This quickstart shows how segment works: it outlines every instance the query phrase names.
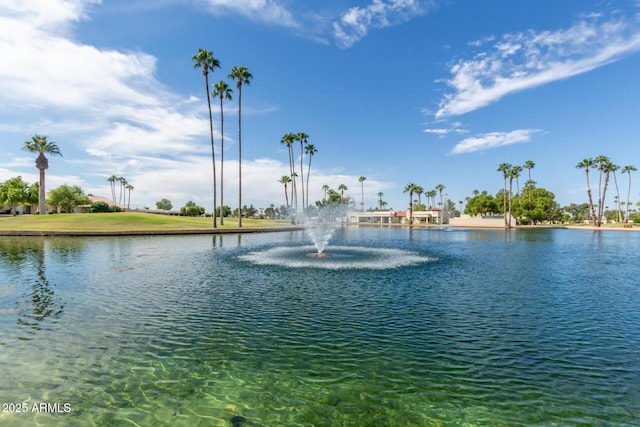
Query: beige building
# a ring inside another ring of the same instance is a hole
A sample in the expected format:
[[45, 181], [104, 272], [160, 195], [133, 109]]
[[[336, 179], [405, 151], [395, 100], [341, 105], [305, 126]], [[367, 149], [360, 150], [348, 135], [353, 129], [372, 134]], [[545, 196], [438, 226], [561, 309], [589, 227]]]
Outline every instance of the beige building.
[[[369, 224], [409, 224], [408, 212], [400, 211], [401, 212], [385, 211], [372, 211], [370, 212], [349, 212], [347, 216], [348, 222], [352, 223]], [[448, 218], [441, 208], [435, 208], [425, 211], [413, 211], [413, 225], [424, 224], [448, 224]]]

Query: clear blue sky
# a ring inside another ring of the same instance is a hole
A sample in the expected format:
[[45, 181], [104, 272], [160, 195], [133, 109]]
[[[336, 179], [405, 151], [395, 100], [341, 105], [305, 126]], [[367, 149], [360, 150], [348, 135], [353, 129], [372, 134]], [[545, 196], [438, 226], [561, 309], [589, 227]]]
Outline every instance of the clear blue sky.
[[[243, 203], [263, 207], [284, 204], [284, 192], [277, 179], [288, 173], [288, 156], [280, 141], [285, 132], [307, 132], [318, 151], [312, 162], [311, 200], [322, 198], [321, 185], [348, 185], [348, 194], [360, 202], [359, 176], [365, 176], [365, 207], [376, 206], [378, 191], [394, 210], [406, 210], [408, 199], [401, 189], [410, 181], [432, 190], [439, 182], [453, 201], [464, 200], [475, 189], [496, 193], [503, 184], [498, 164], [536, 162], [531, 174], [537, 185], [553, 191], [561, 204], [586, 202], [584, 171], [574, 168], [581, 159], [605, 154], [616, 164], [640, 166], [640, 1], [548, 0], [523, 1], [503, 0], [109, 0], [3, 0], [0, 5], [0, 181], [21, 174], [29, 183], [38, 181], [33, 155], [20, 148], [34, 134], [45, 134], [59, 145], [64, 157], [51, 159], [47, 176], [48, 190], [64, 183], [80, 185], [86, 192], [109, 197], [108, 176], [123, 175], [134, 187], [131, 205], [155, 207], [155, 201], [168, 197], [177, 208], [190, 199], [211, 210], [211, 158], [204, 79], [190, 58], [201, 48], [211, 50], [222, 65], [210, 76], [211, 82], [226, 79], [231, 66], [247, 66], [254, 79], [243, 91]], [[225, 204], [237, 207], [237, 92], [236, 99], [225, 104]], [[220, 155], [219, 105], [213, 100], [216, 149]], [[632, 200], [639, 200], [640, 178], [636, 172]], [[627, 186], [627, 175], [617, 177], [622, 191]]]

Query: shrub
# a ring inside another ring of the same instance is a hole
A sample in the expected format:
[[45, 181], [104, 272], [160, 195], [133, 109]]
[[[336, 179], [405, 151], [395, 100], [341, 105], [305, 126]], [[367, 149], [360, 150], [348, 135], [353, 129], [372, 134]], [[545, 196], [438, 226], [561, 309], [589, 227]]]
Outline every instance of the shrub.
[[187, 216], [202, 216], [205, 212], [205, 211], [204, 207], [199, 206], [194, 203], [195, 202], [189, 201], [185, 206], [180, 209], [181, 214]]
[[94, 213], [101, 212], [111, 212], [110, 206], [105, 202], [99, 201], [91, 204], [90, 208], [90, 212]]
[[90, 212], [94, 213], [105, 212], [120, 212], [123, 210], [122, 209], [116, 206], [111, 206], [107, 203], [105, 202], [99, 201], [91, 204], [90, 208]]

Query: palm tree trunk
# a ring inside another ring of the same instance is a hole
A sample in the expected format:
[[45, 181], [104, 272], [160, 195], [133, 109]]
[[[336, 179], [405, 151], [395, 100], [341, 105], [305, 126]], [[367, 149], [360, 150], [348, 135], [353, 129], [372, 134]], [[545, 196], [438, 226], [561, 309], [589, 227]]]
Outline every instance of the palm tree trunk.
[[599, 171], [599, 175], [598, 196], [598, 214], [596, 222], [596, 226], [600, 228], [601, 222], [603, 205], [602, 190], [602, 175], [603, 171], [602, 164], [600, 164]]
[[39, 215], [46, 215], [46, 205], [45, 201], [46, 197], [45, 186], [45, 168], [39, 168]]
[[588, 201], [592, 217], [593, 222], [594, 220], [594, 225], [596, 225], [596, 215], [592, 199], [592, 193], [591, 191], [589, 177], [588, 173], [589, 171], [587, 167], [586, 172], [587, 192], [588, 197]]
[[503, 209], [504, 221], [506, 227], [507, 225], [507, 204], [506, 185], [506, 177], [507, 179], [506, 172], [504, 176], [503, 196]]
[[605, 181], [602, 194], [601, 206], [599, 210], [601, 214], [598, 220], [599, 223], [598, 226], [601, 226], [602, 222], [602, 215], [604, 215], [605, 214], [604, 209], [605, 199], [609, 181], [610, 173], [611, 172], [607, 171], [605, 173]]
[[512, 227], [512, 217], [511, 213], [512, 209], [512, 187], [513, 179], [514, 178], [510, 177], [509, 184], [508, 207], [509, 209], [508, 223], [507, 227], [510, 228]]
[[617, 177], [614, 169], [613, 171], [614, 181], [616, 189], [617, 204], [618, 222], [622, 222], [622, 215], [620, 205], [620, 198], [619, 189], [617, 181]]
[[289, 201], [287, 189], [287, 185], [288, 184], [284, 183], [284, 190], [286, 202], [287, 209], [289, 209]]
[[301, 181], [301, 183], [302, 207], [304, 213], [305, 205], [305, 199], [304, 184], [303, 163], [303, 153], [304, 151], [302, 138], [300, 141], [301, 152], [300, 157]]
[[[221, 128], [221, 170], [220, 203], [220, 226], [224, 225], [224, 212], [223, 205], [224, 207], [223, 198], [224, 189], [223, 182], [224, 158], [224, 127], [223, 104], [223, 97], [221, 93], [220, 98], [220, 106]], [[215, 209], [214, 214], [215, 216]]]
[[238, 192], [238, 227], [241, 228], [242, 226], [242, 154], [241, 131], [241, 98], [242, 94], [241, 85], [238, 87], [239, 91], [239, 95], [238, 124], [238, 165], [239, 169]]
[[410, 202], [409, 205], [409, 213], [410, 211], [409, 220], [409, 224], [412, 225], [413, 223], [413, 201], [412, 196], [413, 198], [413, 193], [411, 190], [409, 193]]
[[215, 155], [214, 145], [213, 126], [212, 112], [210, 98], [208, 79], [208, 73], [205, 73], [205, 81], [209, 116], [210, 126], [211, 149], [212, 151], [212, 162], [213, 184], [213, 200], [212, 223], [212, 227], [217, 228], [216, 214], [217, 190]]
[[629, 179], [628, 190], [626, 206], [625, 219], [625, 223], [627, 223], [629, 219], [629, 203], [631, 188], [631, 171], [628, 172]]
[[[311, 160], [313, 156], [312, 154], [309, 154], [308, 171], [306, 181], [306, 195], [307, 207], [309, 204], [309, 180], [311, 164]], [[304, 192], [304, 187], [303, 190]]]

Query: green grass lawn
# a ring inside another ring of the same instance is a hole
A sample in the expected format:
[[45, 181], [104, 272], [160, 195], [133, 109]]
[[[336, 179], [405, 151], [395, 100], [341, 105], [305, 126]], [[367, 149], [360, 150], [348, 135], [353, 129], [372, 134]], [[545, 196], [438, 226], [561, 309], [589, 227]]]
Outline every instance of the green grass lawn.
[[[21, 215], [13, 217], [0, 217], [0, 230], [23, 231], [125, 231], [204, 230], [212, 228], [212, 218], [174, 216], [135, 212], [122, 212], [120, 213], [88, 213], [37, 215]], [[243, 228], [284, 228], [290, 226], [287, 220], [251, 219], [243, 219]], [[218, 218], [218, 228], [225, 230], [237, 229], [237, 218], [225, 218], [225, 226], [220, 226]]]

